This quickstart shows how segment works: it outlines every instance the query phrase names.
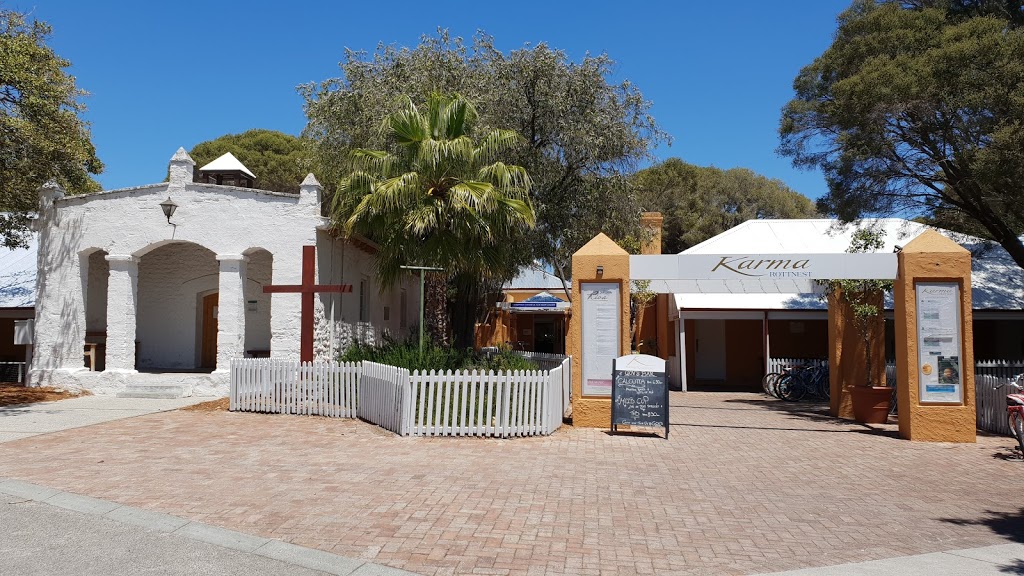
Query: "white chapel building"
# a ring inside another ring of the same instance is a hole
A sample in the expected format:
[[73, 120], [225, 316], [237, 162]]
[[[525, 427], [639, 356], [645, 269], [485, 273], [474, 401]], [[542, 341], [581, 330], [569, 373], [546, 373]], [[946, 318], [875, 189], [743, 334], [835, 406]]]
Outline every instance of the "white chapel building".
[[370, 342], [386, 334], [401, 339], [417, 321], [418, 284], [411, 276], [383, 292], [373, 274], [375, 246], [370, 240], [337, 238], [321, 209], [323, 189], [311, 173], [302, 183], [298, 195], [252, 188], [257, 178], [229, 153], [195, 172], [195, 163], [182, 148], [171, 158], [168, 182], [70, 197], [52, 183], [40, 189], [34, 347], [31, 384], [114, 394], [145, 386], [177, 387], [182, 395], [226, 395], [231, 359], [266, 356], [298, 360], [300, 341], [300, 294], [263, 292], [264, 285], [301, 285], [303, 246], [317, 246], [317, 284], [350, 284], [350, 292], [317, 294], [316, 358], [332, 358], [354, 338]]

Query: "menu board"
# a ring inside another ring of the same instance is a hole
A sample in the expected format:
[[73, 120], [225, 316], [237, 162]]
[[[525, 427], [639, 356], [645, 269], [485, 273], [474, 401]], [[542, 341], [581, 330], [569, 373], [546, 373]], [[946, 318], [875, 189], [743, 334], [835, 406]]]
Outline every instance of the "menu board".
[[620, 301], [620, 287], [618, 283], [581, 283], [582, 353], [582, 395], [587, 396], [610, 396], [612, 391], [612, 362], [620, 353], [620, 326], [621, 322]]
[[958, 284], [945, 282], [923, 282], [915, 284], [918, 337], [919, 398], [921, 403], [963, 403], [963, 383], [961, 369], [960, 302]]
[[619, 425], [664, 427], [666, 439], [669, 428], [669, 411], [668, 390], [665, 369], [665, 361], [661, 358], [645, 355], [633, 355], [616, 358], [613, 373], [612, 412], [611, 416], [612, 432], [616, 431]]

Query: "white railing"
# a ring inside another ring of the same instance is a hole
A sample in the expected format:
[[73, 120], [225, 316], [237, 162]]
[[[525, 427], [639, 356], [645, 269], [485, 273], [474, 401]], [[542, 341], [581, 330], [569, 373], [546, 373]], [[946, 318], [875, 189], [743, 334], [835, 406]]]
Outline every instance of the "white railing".
[[571, 384], [571, 359], [566, 358], [551, 371], [482, 372], [470, 371], [411, 373], [405, 369], [365, 361], [361, 363], [304, 363], [267, 359], [237, 359], [232, 361], [230, 392], [230, 410], [319, 415], [362, 419], [404, 436], [473, 436], [506, 437], [547, 435], [557, 430], [568, 407]]
[[792, 358], [770, 357], [768, 364], [768, 373], [780, 373], [791, 367], [800, 366], [816, 366], [828, 364], [828, 360], [819, 358]]
[[408, 421], [402, 416], [405, 412], [404, 407], [410, 405], [407, 397], [410, 377], [408, 370], [388, 365], [362, 361], [358, 390], [359, 405], [357, 417], [402, 435], [408, 435]]
[[0, 362], [0, 382], [10, 382], [25, 383], [24, 375], [25, 373], [26, 362], [19, 362]]
[[1024, 361], [1018, 360], [980, 360], [975, 362], [975, 379], [977, 428], [1002, 435], [1009, 435], [1010, 431], [1007, 419], [1006, 402], [1006, 396], [1011, 390], [1006, 387], [996, 390], [995, 387], [1005, 383], [1010, 379], [1024, 372]]
[[356, 392], [360, 371], [360, 364], [327, 362], [302, 363], [273, 359], [246, 358], [232, 360], [229, 393], [230, 410], [241, 411], [317, 415], [335, 417], [355, 417], [357, 406]]

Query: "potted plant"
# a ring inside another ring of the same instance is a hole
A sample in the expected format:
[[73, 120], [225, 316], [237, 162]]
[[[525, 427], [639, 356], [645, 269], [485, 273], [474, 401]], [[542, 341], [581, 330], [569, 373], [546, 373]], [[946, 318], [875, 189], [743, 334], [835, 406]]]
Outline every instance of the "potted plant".
[[[874, 379], [875, 361], [872, 351], [876, 335], [885, 330], [879, 330], [877, 325], [883, 321], [884, 294], [892, 289], [893, 282], [889, 280], [852, 279], [826, 281], [824, 298], [829, 299], [831, 303], [841, 302], [849, 308], [851, 321], [864, 349], [865, 376], [863, 380], [852, 383], [849, 389], [855, 421], [867, 423], [887, 423], [892, 388]], [[885, 245], [879, 230], [863, 228], [854, 232], [847, 253], [875, 252]]]

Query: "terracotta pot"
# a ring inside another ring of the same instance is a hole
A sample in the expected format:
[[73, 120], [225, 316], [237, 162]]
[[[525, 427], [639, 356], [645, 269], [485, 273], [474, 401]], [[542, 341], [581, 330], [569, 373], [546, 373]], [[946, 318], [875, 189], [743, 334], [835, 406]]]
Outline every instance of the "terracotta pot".
[[849, 388], [852, 404], [854, 419], [858, 422], [873, 424], [883, 424], [887, 422], [893, 388], [889, 387], [875, 387], [856, 386]]

